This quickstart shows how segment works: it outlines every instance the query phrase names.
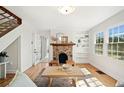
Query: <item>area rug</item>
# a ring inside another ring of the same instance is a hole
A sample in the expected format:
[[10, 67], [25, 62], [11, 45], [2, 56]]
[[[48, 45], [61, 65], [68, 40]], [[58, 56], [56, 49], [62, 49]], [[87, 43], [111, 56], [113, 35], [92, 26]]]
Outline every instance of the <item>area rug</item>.
[[[75, 87], [75, 84], [72, 78], [53, 78], [53, 81], [51, 87]], [[34, 81], [35, 84], [39, 87], [48, 87], [49, 81], [50, 80], [46, 77], [42, 77], [42, 70], [40, 74], [39, 75], [39, 77], [38, 75]]]
[[[68, 77], [64, 78], [53, 78], [53, 81], [51, 87], [98, 87], [103, 86], [104, 88], [104, 85], [95, 77], [90, 73], [90, 74], [85, 75], [84, 77], [78, 78], [78, 83], [77, 81], [76, 85], [73, 78], [66, 78]], [[48, 87], [49, 81], [50, 80], [46, 77], [42, 77], [42, 72], [44, 71], [41, 71], [40, 75], [39, 73], [39, 77], [38, 75], [34, 81], [35, 84], [39, 87]], [[86, 68], [85, 69], [86, 71]]]

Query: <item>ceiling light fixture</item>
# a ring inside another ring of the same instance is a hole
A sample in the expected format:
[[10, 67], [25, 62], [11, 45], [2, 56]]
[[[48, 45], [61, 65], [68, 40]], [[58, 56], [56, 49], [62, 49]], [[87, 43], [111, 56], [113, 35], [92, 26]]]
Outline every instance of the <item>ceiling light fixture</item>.
[[75, 9], [75, 7], [69, 6], [61, 6], [63, 7], [59, 7], [58, 9], [61, 14], [67, 15], [73, 13]]

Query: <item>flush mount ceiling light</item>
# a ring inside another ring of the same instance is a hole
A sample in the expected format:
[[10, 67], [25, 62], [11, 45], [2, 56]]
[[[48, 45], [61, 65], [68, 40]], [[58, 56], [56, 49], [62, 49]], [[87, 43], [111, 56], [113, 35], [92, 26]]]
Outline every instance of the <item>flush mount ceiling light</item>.
[[63, 7], [59, 7], [58, 9], [61, 14], [67, 15], [73, 13], [75, 9], [75, 7], [69, 6], [61, 6]]

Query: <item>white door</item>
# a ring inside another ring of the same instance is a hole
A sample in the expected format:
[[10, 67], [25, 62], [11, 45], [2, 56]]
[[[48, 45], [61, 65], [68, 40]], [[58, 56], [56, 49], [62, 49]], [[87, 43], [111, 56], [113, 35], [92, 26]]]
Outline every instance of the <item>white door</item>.
[[39, 42], [40, 44], [39, 39], [40, 39], [38, 33], [33, 33], [32, 36], [33, 37], [32, 44], [32, 52], [33, 50], [32, 57], [32, 65], [34, 65], [38, 63], [39, 61], [39, 55], [40, 51], [39, 53], [40, 49], [39, 51], [39, 44], [40, 46]]
[[45, 61], [42, 60], [47, 59], [49, 60], [49, 55], [50, 41], [49, 40], [50, 36], [50, 32], [48, 31], [43, 31], [41, 32], [36, 32], [32, 34], [33, 39], [32, 42], [32, 49], [33, 53], [32, 54], [33, 59], [32, 62], [33, 60], [32, 64], [34, 64], [34, 65], [38, 63], [43, 61], [44, 62], [49, 62], [45, 60]]

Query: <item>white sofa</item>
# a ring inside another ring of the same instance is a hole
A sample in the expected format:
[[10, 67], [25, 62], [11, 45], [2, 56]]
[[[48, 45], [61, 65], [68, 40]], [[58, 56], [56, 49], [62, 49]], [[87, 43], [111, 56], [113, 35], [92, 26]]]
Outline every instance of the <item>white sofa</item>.
[[17, 73], [13, 79], [9, 84], [7, 87], [37, 87], [33, 81], [24, 73], [20, 72], [17, 72]]

